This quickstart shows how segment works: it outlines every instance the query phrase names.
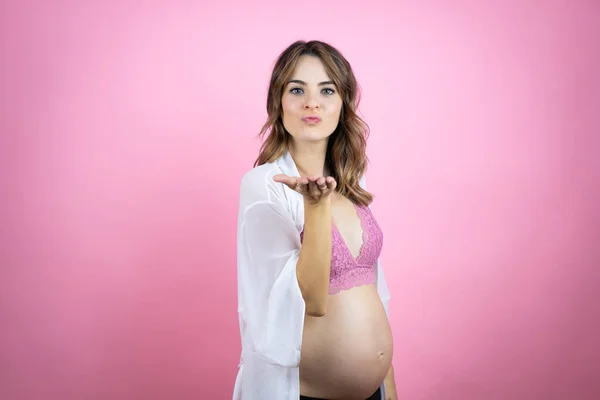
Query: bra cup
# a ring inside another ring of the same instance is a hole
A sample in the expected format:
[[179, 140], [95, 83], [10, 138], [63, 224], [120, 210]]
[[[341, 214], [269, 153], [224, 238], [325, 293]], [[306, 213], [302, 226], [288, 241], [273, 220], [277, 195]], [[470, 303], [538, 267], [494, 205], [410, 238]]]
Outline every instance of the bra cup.
[[[369, 208], [362, 206], [356, 206], [357, 212], [361, 221], [361, 225], [363, 230], [363, 243], [359, 251], [359, 256], [355, 259], [346, 245], [343, 238], [332, 222], [332, 256], [330, 270], [330, 277], [329, 294], [335, 294], [342, 290], [346, 290], [356, 286], [375, 282], [375, 272], [376, 264], [381, 252], [383, 241], [383, 234], [379, 226], [375, 220]], [[302, 242], [304, 231], [300, 233]]]

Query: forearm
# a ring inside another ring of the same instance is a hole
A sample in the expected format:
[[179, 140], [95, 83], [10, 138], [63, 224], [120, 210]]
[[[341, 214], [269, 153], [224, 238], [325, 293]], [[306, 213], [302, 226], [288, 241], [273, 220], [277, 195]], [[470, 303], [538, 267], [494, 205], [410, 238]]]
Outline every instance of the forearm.
[[316, 205], [305, 202], [304, 207], [304, 233], [303, 242], [298, 261], [296, 271], [299, 286], [305, 301], [307, 314], [313, 316], [324, 316], [327, 310], [327, 302], [329, 287], [329, 282], [331, 258], [331, 223], [330, 199], [326, 199]]

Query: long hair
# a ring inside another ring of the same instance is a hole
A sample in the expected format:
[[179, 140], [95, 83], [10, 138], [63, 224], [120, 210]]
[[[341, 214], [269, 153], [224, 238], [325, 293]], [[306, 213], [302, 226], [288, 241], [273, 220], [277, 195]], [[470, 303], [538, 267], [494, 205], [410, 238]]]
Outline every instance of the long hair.
[[281, 53], [275, 63], [270, 80], [267, 99], [267, 111], [268, 117], [258, 136], [262, 139], [268, 131], [268, 136], [261, 146], [259, 155], [254, 164], [255, 167], [275, 160], [284, 154], [291, 139], [283, 124], [281, 100], [286, 83], [290, 80], [300, 57], [304, 55], [316, 56], [323, 62], [326, 72], [334, 83], [343, 101], [339, 124], [330, 137], [328, 143], [325, 163], [331, 174], [337, 183], [336, 191], [347, 198], [355, 204], [368, 205], [373, 201], [373, 195], [360, 187], [359, 182], [366, 170], [369, 161], [366, 155], [366, 141], [369, 135], [369, 126], [358, 116], [357, 111], [360, 100], [360, 90], [350, 64], [337, 49], [326, 43], [319, 41], [296, 41]]

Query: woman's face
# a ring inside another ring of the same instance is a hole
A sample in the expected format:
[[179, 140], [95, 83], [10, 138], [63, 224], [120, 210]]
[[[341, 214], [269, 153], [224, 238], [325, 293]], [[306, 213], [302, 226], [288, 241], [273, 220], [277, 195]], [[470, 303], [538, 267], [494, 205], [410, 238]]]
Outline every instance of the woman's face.
[[327, 139], [335, 130], [339, 122], [343, 102], [336, 87], [330, 79], [320, 58], [308, 55], [300, 56], [295, 70], [290, 81], [286, 83], [282, 97], [282, 118], [284, 127], [293, 137], [295, 141], [317, 141]]

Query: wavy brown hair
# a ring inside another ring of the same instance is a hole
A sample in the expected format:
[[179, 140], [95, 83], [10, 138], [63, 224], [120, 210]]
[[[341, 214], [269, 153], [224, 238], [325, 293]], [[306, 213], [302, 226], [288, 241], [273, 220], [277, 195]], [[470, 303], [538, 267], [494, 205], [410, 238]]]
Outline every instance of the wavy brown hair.
[[284, 154], [290, 140], [291, 135], [285, 130], [282, 119], [282, 97], [286, 84], [291, 78], [300, 57], [304, 55], [316, 56], [323, 62], [326, 72], [335, 85], [343, 101], [339, 124], [329, 138], [325, 163], [331, 175], [337, 182], [336, 191], [356, 204], [368, 206], [373, 200], [373, 195], [360, 187], [359, 182], [366, 170], [369, 161], [366, 155], [366, 141], [369, 135], [369, 127], [357, 114], [360, 97], [360, 90], [350, 64], [335, 47], [320, 41], [296, 41], [283, 51], [275, 62], [270, 81], [267, 99], [267, 109], [268, 117], [258, 136], [262, 139], [268, 131], [268, 136], [261, 146], [259, 155], [254, 164], [255, 167], [275, 160]]

